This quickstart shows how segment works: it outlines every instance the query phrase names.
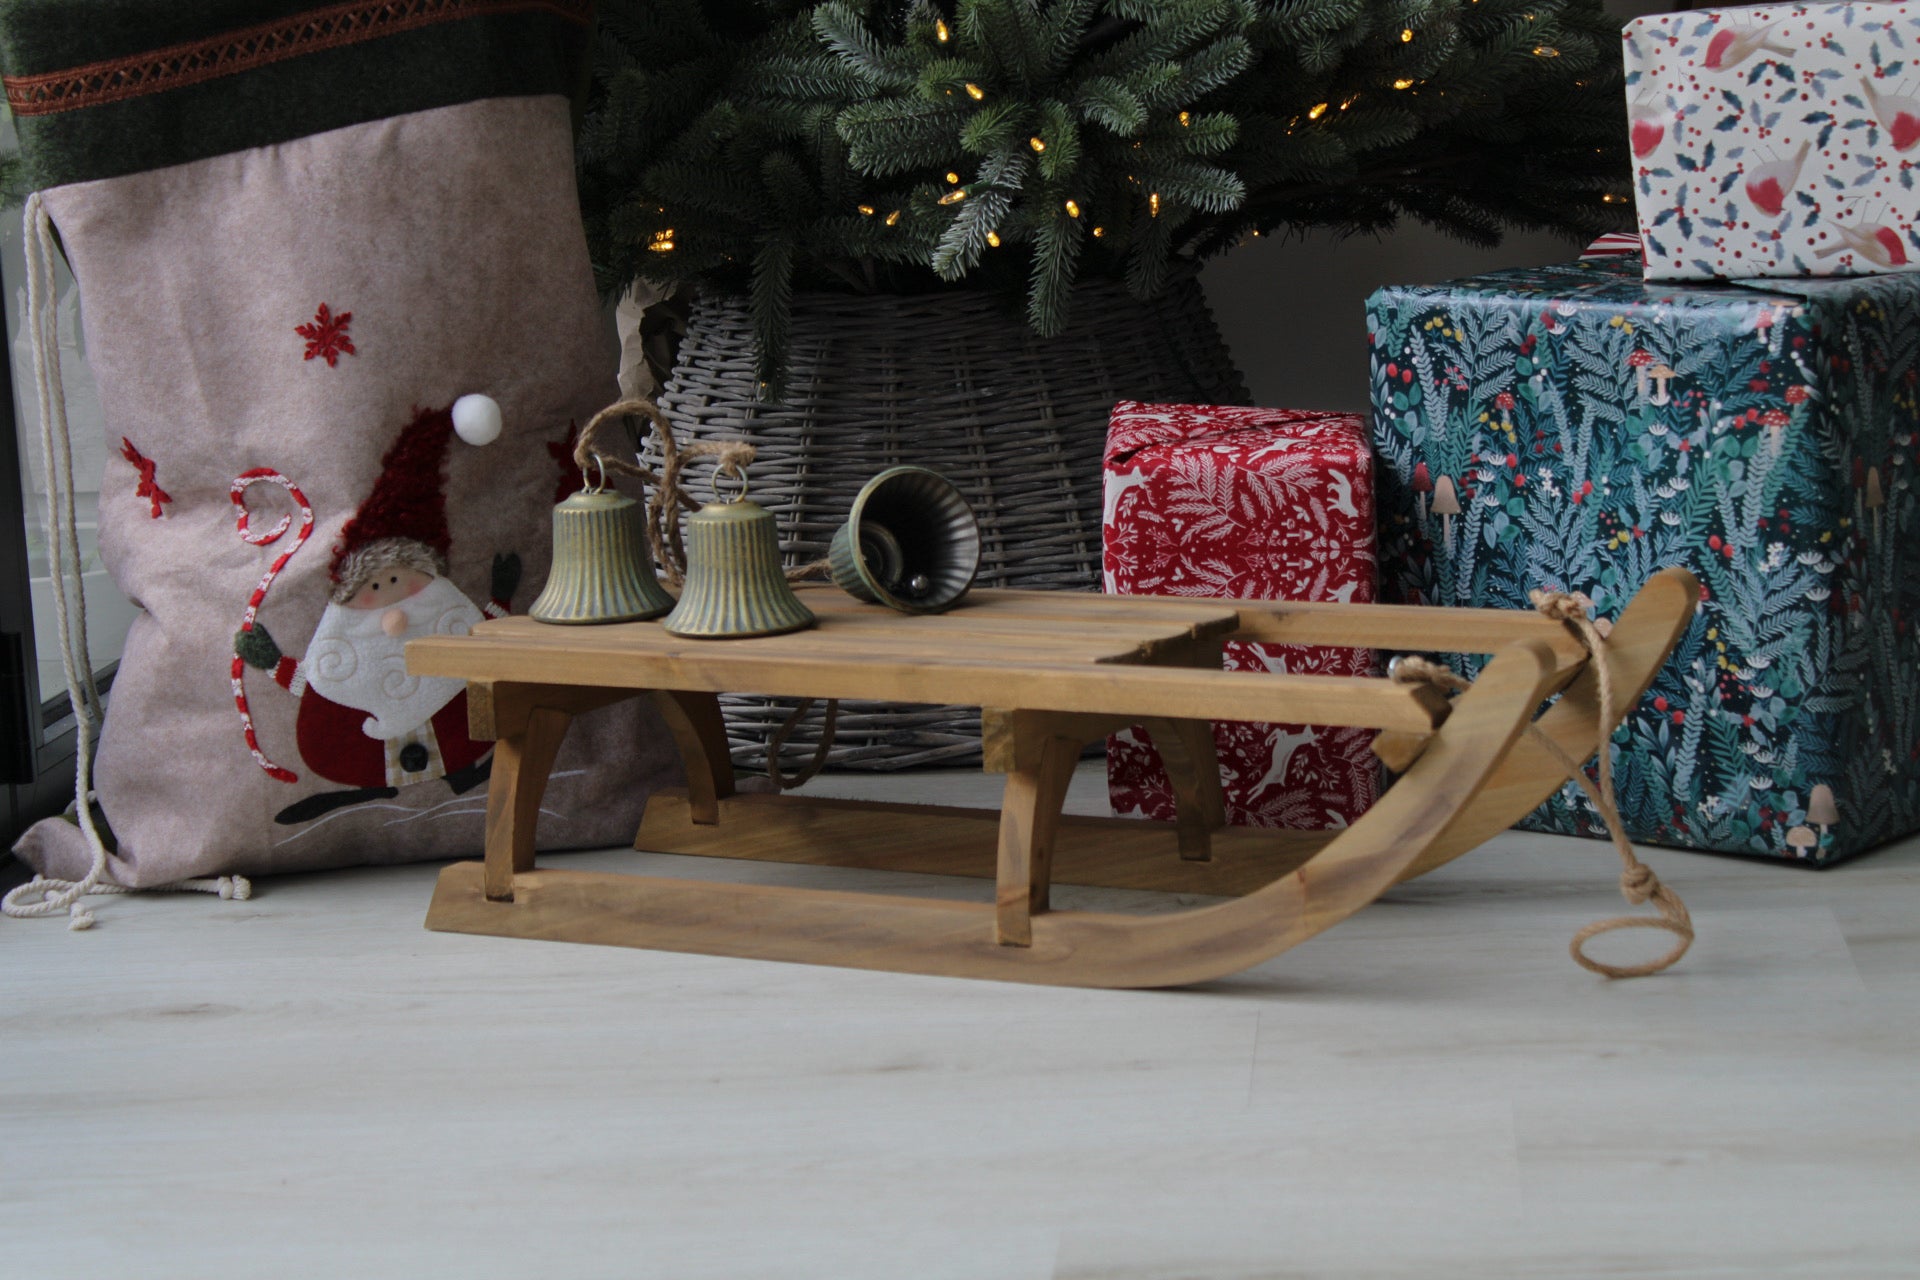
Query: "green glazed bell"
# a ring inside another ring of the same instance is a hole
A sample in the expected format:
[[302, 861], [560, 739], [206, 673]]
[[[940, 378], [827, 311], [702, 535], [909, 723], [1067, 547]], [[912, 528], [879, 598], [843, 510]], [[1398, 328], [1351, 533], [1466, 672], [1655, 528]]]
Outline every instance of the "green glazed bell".
[[833, 581], [856, 598], [912, 614], [938, 613], [954, 606], [966, 595], [978, 570], [982, 547], [977, 522], [969, 505], [953, 484], [931, 469], [903, 465], [882, 472], [867, 483], [856, 497], [849, 519], [833, 537], [828, 554]]
[[674, 600], [658, 582], [642, 526], [640, 504], [614, 490], [590, 488], [571, 494], [553, 509], [553, 561], [544, 589], [529, 609], [529, 616], [544, 623], [580, 625], [658, 618], [674, 607]]
[[687, 578], [678, 604], [661, 625], [672, 634], [693, 638], [738, 638], [778, 634], [810, 627], [817, 620], [790, 588], [781, 563], [774, 517], [760, 505], [743, 499], [708, 504], [686, 519]]

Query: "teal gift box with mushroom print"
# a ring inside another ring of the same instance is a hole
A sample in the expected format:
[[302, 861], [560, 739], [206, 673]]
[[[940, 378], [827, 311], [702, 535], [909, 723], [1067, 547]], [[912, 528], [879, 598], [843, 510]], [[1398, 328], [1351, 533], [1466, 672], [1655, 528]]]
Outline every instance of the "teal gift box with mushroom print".
[[[1495, 273], [1436, 286], [1382, 288], [1367, 302], [1383, 599], [1417, 603], [1525, 608], [1532, 587], [1584, 594], [1602, 630], [1655, 570], [1685, 565], [1706, 589], [1700, 611], [1646, 698], [1611, 741], [1622, 813], [1636, 841], [1826, 864], [1920, 829], [1920, 518], [1913, 486], [1920, 352], [1920, 275], [1710, 285], [1644, 284], [1638, 257]], [[1600, 837], [1600, 815], [1572, 785], [1528, 819], [1532, 829]]]

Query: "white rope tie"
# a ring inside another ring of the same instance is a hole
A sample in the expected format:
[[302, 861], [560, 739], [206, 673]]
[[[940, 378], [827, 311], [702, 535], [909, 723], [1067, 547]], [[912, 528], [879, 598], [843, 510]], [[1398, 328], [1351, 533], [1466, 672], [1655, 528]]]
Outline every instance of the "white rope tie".
[[[68, 913], [70, 930], [90, 929], [96, 919], [81, 901], [90, 895], [134, 892], [110, 877], [107, 848], [93, 818], [92, 746], [103, 708], [88, 653], [83, 567], [78, 544], [71, 438], [59, 363], [52, 224], [38, 192], [27, 200], [24, 222], [28, 278], [28, 314], [40, 426], [40, 448], [46, 471], [49, 577], [66, 688], [75, 718], [75, 817], [92, 856], [87, 873], [77, 882], [39, 875], [0, 898], [0, 912], [22, 919]], [[251, 884], [242, 876], [188, 879], [157, 887], [158, 891], [207, 892], [230, 900], [250, 898]]]

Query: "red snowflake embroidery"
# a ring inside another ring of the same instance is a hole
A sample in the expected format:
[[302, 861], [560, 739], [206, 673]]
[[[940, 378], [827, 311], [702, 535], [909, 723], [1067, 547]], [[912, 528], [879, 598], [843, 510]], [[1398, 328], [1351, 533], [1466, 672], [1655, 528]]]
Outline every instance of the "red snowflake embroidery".
[[163, 505], [173, 501], [170, 495], [158, 485], [155, 479], [156, 463], [143, 455], [127, 438], [123, 437], [122, 456], [138, 470], [138, 481], [134, 496], [149, 498], [151, 519], [160, 519], [164, 514]]
[[547, 442], [545, 447], [558, 465], [560, 473], [554, 496], [555, 503], [561, 502], [574, 493], [586, 487], [586, 478], [573, 457], [578, 435], [578, 422], [570, 419], [568, 432], [564, 440]]
[[323, 358], [330, 367], [336, 366], [341, 354], [358, 354], [347, 332], [353, 313], [343, 311], [336, 316], [332, 314], [328, 305], [321, 303], [318, 308], [313, 322], [296, 326], [295, 333], [307, 340], [307, 344], [303, 359], [310, 361], [316, 358]]

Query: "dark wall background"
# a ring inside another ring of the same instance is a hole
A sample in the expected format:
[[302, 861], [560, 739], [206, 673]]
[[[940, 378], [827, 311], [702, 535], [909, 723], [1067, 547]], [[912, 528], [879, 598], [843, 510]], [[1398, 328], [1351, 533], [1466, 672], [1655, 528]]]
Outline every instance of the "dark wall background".
[[[1539, 265], [1575, 257], [1582, 246], [1544, 235], [1512, 236], [1498, 249], [1484, 250], [1462, 244], [1411, 222], [1386, 237], [1337, 240], [1323, 234], [1288, 240], [1261, 238], [1211, 263], [1201, 278], [1233, 354], [1246, 375], [1257, 404], [1283, 407], [1342, 410], [1363, 410], [1367, 403], [1364, 300], [1373, 289], [1388, 283], [1431, 283], [1506, 267]], [[1607, 9], [1621, 20], [1685, 6], [1645, 0], [1608, 0]]]

